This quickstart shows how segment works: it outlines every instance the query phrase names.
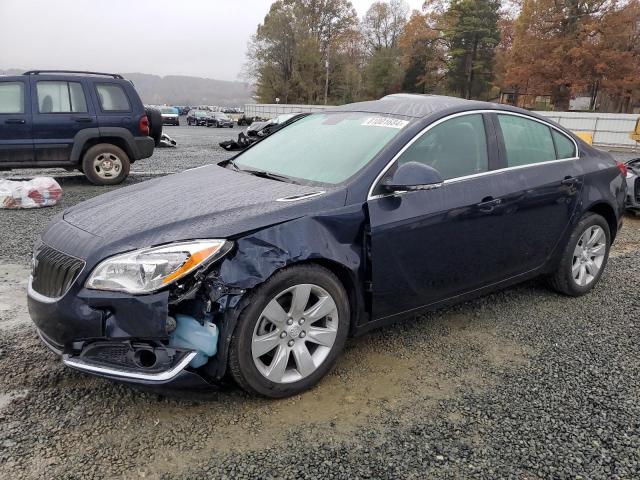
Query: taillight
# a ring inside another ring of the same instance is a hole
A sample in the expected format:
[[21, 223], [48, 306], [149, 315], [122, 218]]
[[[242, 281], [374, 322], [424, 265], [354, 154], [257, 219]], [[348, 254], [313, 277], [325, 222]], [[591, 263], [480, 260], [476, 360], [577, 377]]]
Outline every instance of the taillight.
[[627, 165], [619, 161], [616, 161], [616, 165], [621, 172], [623, 177], [625, 177], [626, 178], [628, 171]]
[[148, 136], [150, 132], [148, 116], [144, 115], [140, 118], [139, 125], [139, 130], [142, 135], [147, 136]]

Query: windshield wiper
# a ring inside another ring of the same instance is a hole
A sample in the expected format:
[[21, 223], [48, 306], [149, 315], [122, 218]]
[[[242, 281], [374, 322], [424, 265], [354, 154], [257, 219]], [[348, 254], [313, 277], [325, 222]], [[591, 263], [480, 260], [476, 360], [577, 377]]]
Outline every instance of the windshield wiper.
[[276, 174], [271, 172], [260, 170], [246, 169], [235, 167], [239, 169], [238, 170], [258, 177], [270, 179], [283, 182], [290, 183], [294, 183], [290, 177], [284, 175]]

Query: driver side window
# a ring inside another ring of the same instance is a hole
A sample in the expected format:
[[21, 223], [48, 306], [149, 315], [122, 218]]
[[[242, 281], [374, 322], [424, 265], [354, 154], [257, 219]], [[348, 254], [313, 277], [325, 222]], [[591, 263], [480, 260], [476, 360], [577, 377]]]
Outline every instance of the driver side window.
[[488, 171], [488, 158], [485, 129], [482, 114], [469, 114], [449, 119], [437, 125], [426, 132], [417, 140], [399, 157], [397, 165], [409, 162], [418, 162], [432, 167], [439, 171], [444, 180], [456, 178]]

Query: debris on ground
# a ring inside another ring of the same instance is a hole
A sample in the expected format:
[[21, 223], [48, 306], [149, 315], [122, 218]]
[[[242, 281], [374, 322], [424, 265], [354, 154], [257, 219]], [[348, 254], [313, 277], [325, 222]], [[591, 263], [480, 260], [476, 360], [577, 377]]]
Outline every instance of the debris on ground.
[[51, 177], [38, 177], [27, 181], [20, 181], [0, 179], [0, 208], [9, 209], [23, 209], [44, 207], [56, 205], [62, 196], [62, 190], [59, 184]]

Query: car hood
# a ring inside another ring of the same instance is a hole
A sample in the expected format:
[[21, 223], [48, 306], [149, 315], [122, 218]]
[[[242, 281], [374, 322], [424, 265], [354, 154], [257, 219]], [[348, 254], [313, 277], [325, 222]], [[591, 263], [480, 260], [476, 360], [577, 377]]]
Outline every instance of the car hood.
[[[173, 241], [200, 238], [233, 238], [244, 233], [318, 212], [343, 206], [345, 201], [345, 189], [330, 189], [286, 183], [238, 172], [215, 165], [210, 165], [123, 188], [101, 195], [70, 208], [63, 215], [64, 222], [96, 238], [91, 244], [109, 251], [155, 245]], [[83, 246], [82, 251], [62, 250], [85, 258], [88, 253]], [[304, 196], [319, 192], [325, 192], [308, 198]]]

